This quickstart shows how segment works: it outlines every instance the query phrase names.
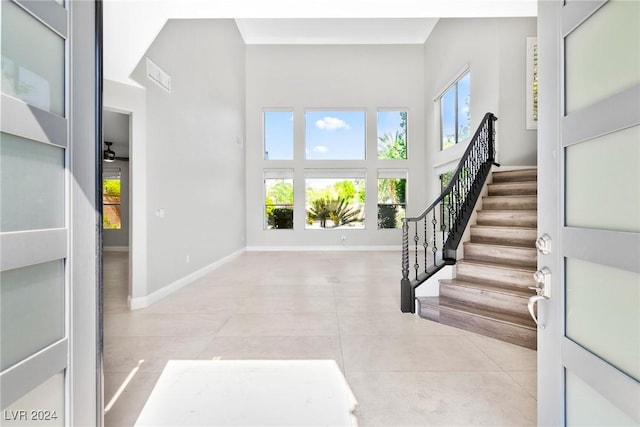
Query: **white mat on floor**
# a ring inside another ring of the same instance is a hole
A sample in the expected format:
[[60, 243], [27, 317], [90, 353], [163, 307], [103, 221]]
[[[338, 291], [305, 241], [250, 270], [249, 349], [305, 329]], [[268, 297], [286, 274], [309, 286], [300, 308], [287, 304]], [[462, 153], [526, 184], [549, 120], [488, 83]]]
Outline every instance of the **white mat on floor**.
[[352, 413], [357, 403], [340, 369], [333, 360], [225, 360], [183, 361], [173, 360], [168, 362], [136, 422], [137, 427], [166, 426], [353, 426], [357, 423]]

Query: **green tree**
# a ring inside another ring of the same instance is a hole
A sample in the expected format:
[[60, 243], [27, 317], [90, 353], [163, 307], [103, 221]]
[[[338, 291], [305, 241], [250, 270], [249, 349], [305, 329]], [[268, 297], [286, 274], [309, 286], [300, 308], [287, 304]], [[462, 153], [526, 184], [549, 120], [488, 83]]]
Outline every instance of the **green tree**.
[[287, 182], [278, 182], [269, 189], [267, 193], [267, 198], [271, 199], [273, 204], [293, 204], [294, 193], [292, 184]]
[[388, 159], [407, 159], [406, 142], [406, 133], [403, 131], [397, 131], [393, 133], [388, 132], [378, 137], [378, 148], [379, 158]]
[[105, 195], [120, 196], [121, 192], [121, 181], [118, 179], [107, 179], [103, 180], [103, 192]]
[[357, 192], [355, 184], [352, 180], [345, 180], [343, 181], [339, 181], [334, 184], [333, 189], [338, 199], [344, 199], [350, 201], [353, 199]]

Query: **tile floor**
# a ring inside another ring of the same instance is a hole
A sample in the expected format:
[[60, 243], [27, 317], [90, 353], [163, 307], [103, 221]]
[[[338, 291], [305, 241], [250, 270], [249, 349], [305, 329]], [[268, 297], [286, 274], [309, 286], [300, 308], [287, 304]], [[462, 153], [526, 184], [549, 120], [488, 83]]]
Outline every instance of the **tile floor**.
[[146, 309], [131, 312], [127, 308], [127, 253], [105, 253], [105, 346], [104, 353], [105, 403], [109, 402], [135, 367], [139, 368], [121, 395], [105, 416], [106, 427], [132, 426], [167, 361], [173, 359], [274, 360], [323, 359], [336, 360], [359, 403], [355, 413], [359, 426], [531, 426], [536, 424], [536, 352], [401, 313], [399, 309], [399, 254], [395, 252], [249, 252], [242, 255], [186, 287]]

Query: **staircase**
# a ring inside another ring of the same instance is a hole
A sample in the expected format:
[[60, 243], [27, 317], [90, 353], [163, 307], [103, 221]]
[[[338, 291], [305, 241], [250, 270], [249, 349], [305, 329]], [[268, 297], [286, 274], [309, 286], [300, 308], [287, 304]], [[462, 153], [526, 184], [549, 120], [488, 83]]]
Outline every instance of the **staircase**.
[[455, 264], [455, 280], [440, 280], [440, 297], [418, 297], [419, 308], [418, 312], [421, 317], [536, 350], [537, 329], [527, 310], [528, 298], [536, 293], [527, 287], [535, 285], [532, 274], [536, 271], [537, 255], [535, 247], [537, 220], [537, 169], [526, 169], [503, 172], [494, 172], [492, 184], [488, 184], [488, 195], [482, 198], [482, 210], [477, 212], [477, 224], [470, 227], [470, 241], [463, 244], [464, 257]]

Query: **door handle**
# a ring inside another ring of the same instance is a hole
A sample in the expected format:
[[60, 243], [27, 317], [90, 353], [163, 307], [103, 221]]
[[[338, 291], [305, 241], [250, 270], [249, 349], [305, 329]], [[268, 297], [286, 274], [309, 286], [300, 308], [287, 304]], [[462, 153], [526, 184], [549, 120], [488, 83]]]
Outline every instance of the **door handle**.
[[542, 300], [546, 300], [547, 298], [541, 295], [530, 296], [528, 303], [528, 310], [530, 314], [537, 326], [544, 330], [545, 326], [546, 325], [540, 325], [536, 316], [534, 309], [535, 304], [540, 301]]
[[551, 271], [546, 267], [545, 267], [535, 272], [533, 276], [537, 286], [530, 287], [528, 288], [536, 291], [536, 295], [530, 297], [528, 303], [528, 310], [536, 325], [542, 329], [546, 326], [539, 323], [534, 308], [536, 303], [542, 300], [548, 300], [551, 296]]

